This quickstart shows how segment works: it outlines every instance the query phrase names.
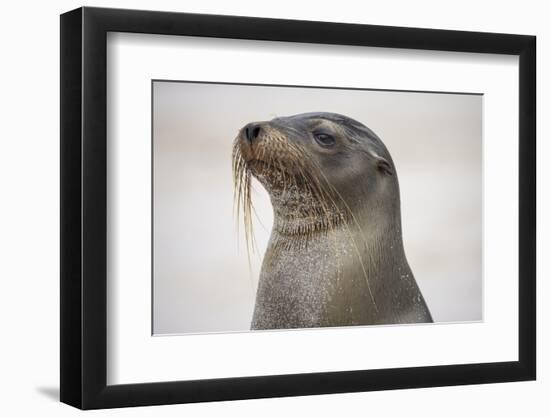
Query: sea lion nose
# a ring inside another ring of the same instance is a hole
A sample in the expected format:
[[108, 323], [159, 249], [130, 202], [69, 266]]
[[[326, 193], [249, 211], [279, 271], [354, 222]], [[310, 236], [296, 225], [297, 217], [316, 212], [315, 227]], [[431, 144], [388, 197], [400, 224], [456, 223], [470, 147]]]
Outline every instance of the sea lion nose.
[[261, 130], [261, 127], [259, 123], [250, 123], [245, 126], [245, 133], [246, 137], [250, 143], [253, 143], [259, 135]]

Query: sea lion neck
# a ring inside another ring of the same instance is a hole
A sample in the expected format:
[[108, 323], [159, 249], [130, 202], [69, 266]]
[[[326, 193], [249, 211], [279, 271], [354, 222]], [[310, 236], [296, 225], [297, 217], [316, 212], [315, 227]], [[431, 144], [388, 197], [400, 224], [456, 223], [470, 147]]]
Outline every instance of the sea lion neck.
[[[326, 232], [313, 234], [305, 241], [289, 236], [285, 236], [273, 229], [262, 267], [257, 294], [257, 300], [252, 325], [253, 329], [295, 328], [397, 323], [402, 320], [393, 301], [394, 293], [388, 294], [389, 289], [403, 285], [407, 290], [415, 288], [414, 277], [404, 255], [402, 243], [398, 234], [390, 231], [376, 230], [361, 233], [358, 227], [342, 226]], [[411, 294], [409, 298], [413, 299], [416, 295]]]

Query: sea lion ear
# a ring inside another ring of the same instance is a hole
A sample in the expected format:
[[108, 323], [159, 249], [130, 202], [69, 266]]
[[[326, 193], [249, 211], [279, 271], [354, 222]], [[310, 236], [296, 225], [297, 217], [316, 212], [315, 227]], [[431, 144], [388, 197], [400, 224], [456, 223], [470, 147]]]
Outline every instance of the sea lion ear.
[[376, 164], [378, 169], [382, 172], [389, 175], [393, 175], [393, 169], [391, 165], [385, 158], [378, 156], [376, 158]]

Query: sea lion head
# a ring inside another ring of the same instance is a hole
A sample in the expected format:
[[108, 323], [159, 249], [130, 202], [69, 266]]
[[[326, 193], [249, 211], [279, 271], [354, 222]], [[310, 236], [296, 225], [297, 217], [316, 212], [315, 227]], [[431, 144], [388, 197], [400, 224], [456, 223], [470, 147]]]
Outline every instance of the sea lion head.
[[275, 118], [269, 121], [251, 122], [241, 128], [234, 143], [233, 160], [237, 205], [245, 208], [245, 214], [250, 201], [250, 179], [253, 175], [266, 189], [270, 195], [275, 215], [275, 228], [282, 234], [305, 234], [337, 227], [342, 223], [350, 223], [353, 219], [371, 217], [373, 221], [383, 213], [383, 219], [399, 208], [399, 193], [395, 167], [388, 151], [378, 136], [363, 124], [349, 117], [335, 113], [315, 112]]

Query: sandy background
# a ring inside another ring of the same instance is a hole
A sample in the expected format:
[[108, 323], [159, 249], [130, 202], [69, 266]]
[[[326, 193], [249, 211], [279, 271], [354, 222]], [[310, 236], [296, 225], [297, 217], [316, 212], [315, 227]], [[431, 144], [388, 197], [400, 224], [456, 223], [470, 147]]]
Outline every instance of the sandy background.
[[409, 263], [436, 322], [482, 320], [482, 96], [472, 95], [229, 85], [155, 81], [153, 87], [154, 210], [153, 325], [155, 334], [239, 331], [249, 330], [259, 269], [272, 222], [272, 214], [268, 196], [258, 183], [254, 188], [254, 203], [259, 216], [255, 229], [259, 248], [249, 269], [244, 241], [238, 234], [233, 209], [231, 166], [231, 146], [238, 129], [248, 122], [310, 111], [330, 111], [344, 114], [360, 121], [375, 131], [388, 147], [396, 166], [400, 184], [404, 243]]

